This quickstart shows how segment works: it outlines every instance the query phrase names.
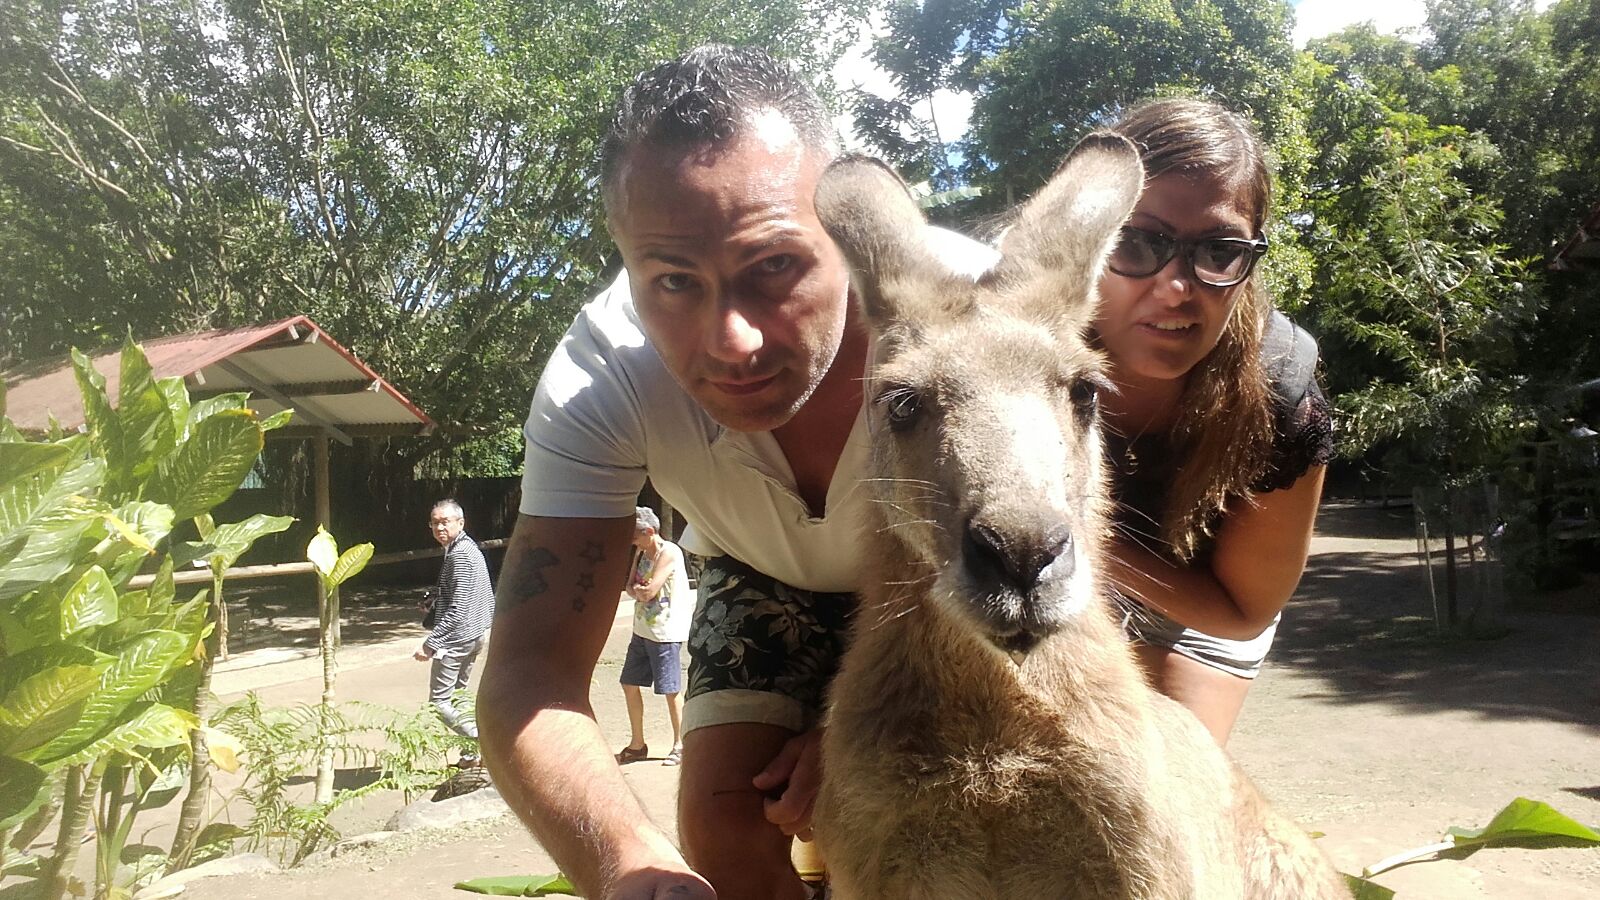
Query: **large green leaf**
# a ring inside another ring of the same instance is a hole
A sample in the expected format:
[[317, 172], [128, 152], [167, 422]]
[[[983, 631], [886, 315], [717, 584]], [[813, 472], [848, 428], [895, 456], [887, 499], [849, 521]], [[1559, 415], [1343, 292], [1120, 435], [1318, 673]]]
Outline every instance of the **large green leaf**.
[[1514, 847], [1532, 849], [1559, 847], [1590, 846], [1600, 844], [1600, 833], [1569, 818], [1545, 803], [1518, 797], [1496, 814], [1488, 825], [1480, 829], [1469, 829], [1453, 826], [1448, 829], [1445, 840], [1395, 854], [1365, 868], [1362, 874], [1369, 877], [1400, 866], [1433, 859], [1463, 859], [1487, 847]]
[[364, 543], [349, 548], [339, 557], [327, 579], [331, 586], [338, 586], [363, 570], [373, 555], [374, 547], [371, 543]]
[[284, 409], [261, 420], [260, 426], [263, 432], [268, 432], [289, 425], [294, 416], [294, 409]]
[[181, 377], [173, 376], [156, 380], [156, 387], [164, 400], [172, 421], [173, 433], [176, 439], [181, 441], [188, 433], [191, 405], [187, 389]]
[[45, 470], [63, 468], [75, 449], [72, 443], [0, 443], [0, 488], [8, 487], [26, 477]]
[[325, 581], [331, 574], [339, 559], [335, 538], [319, 525], [317, 532], [308, 544], [305, 556], [313, 565], [320, 577]]
[[117, 721], [141, 695], [158, 684], [173, 667], [184, 662], [192, 643], [188, 636], [172, 631], [157, 630], [147, 632], [120, 646], [115, 661], [102, 674], [96, 688], [86, 701], [75, 723], [34, 754], [33, 758], [47, 764], [57, 758], [71, 755]]
[[129, 336], [120, 355], [120, 375], [117, 414], [122, 442], [118, 464], [122, 469], [113, 471], [113, 478], [125, 489], [131, 490], [151, 475], [159, 463], [175, 448], [177, 435], [167, 398], [158, 387], [144, 352]]
[[105, 482], [105, 464], [97, 459], [85, 458], [74, 460], [70, 458], [58, 466], [49, 466], [0, 488], [0, 535], [8, 536], [24, 532], [32, 533], [66, 521], [76, 520], [91, 514], [83, 511], [86, 506], [98, 510], [106, 507], [75, 501], [94, 495]]
[[103, 661], [109, 664], [109, 657], [103, 657], [90, 648], [82, 645], [62, 642], [56, 642], [35, 647], [0, 658], [0, 699], [8, 697], [23, 681], [46, 670], [69, 665], [91, 666]]
[[1373, 881], [1354, 875], [1344, 874], [1343, 876], [1354, 900], [1391, 900], [1395, 896], [1395, 892]]
[[245, 410], [226, 410], [212, 415], [196, 424], [189, 437], [159, 469], [146, 496], [172, 506], [178, 520], [192, 518], [213, 508], [233, 493], [251, 469], [262, 448], [262, 434], [252, 412]]
[[209, 589], [202, 589], [193, 598], [172, 610], [170, 629], [193, 638], [198, 638], [206, 628], [208, 620]]
[[576, 895], [576, 889], [563, 874], [549, 875], [525, 875], [488, 877], [455, 883], [455, 889], [481, 894], [503, 896], [525, 896], [536, 897], [550, 895]]
[[23, 680], [0, 704], [0, 752], [29, 759], [30, 751], [45, 744], [74, 720], [86, 696], [94, 689], [104, 665], [67, 665], [46, 670]]
[[1459, 859], [1487, 846], [1543, 847], [1558, 843], [1563, 846], [1600, 844], [1600, 833], [1571, 819], [1544, 802], [1518, 797], [1503, 809], [1482, 829], [1468, 829], [1452, 826], [1446, 833], [1454, 839], [1456, 850], [1449, 855]]
[[209, 544], [213, 545], [223, 567], [232, 567], [256, 540], [265, 535], [282, 532], [292, 525], [295, 520], [293, 516], [272, 516], [256, 514], [240, 522], [224, 524], [215, 528], [207, 540]]
[[174, 511], [166, 505], [147, 501], [134, 501], [124, 505], [114, 512], [112, 521], [126, 525], [127, 529], [118, 528], [119, 533], [127, 537], [130, 531], [135, 538], [128, 541], [149, 552], [170, 534], [175, 521]]
[[[6, 547], [9, 557], [0, 571], [0, 600], [10, 599], [36, 589], [68, 572], [77, 564], [78, 544], [107, 509], [93, 497], [105, 480], [105, 464], [95, 458], [77, 459], [58, 470], [47, 470], [25, 478], [0, 491], [0, 547]], [[24, 541], [20, 547], [12, 547], [17, 539]]]
[[199, 726], [198, 719], [191, 713], [156, 703], [145, 703], [137, 706], [131, 716], [78, 752], [49, 764], [57, 768], [81, 764], [111, 753], [126, 753], [139, 748], [160, 748], [173, 746], [188, 741], [190, 732]]
[[244, 392], [230, 392], [203, 399], [194, 403], [189, 412], [189, 425], [190, 429], [202, 421], [220, 412], [228, 410], [243, 410], [247, 408], [248, 394]]
[[173, 563], [170, 557], [163, 557], [153, 580], [148, 589], [148, 605], [150, 609], [155, 610], [163, 609], [174, 600], [176, 592], [175, 582], [173, 576]]
[[26, 819], [49, 799], [48, 776], [44, 770], [30, 763], [8, 756], [0, 755], [0, 784], [5, 786], [0, 792], [0, 833], [9, 836], [10, 830]]
[[73, 348], [71, 358], [85, 413], [86, 424], [91, 441], [102, 459], [108, 463], [111, 473], [119, 472], [123, 468], [121, 456], [122, 442], [121, 425], [106, 390], [106, 379], [93, 365], [89, 358]]
[[92, 566], [67, 592], [62, 600], [59, 614], [60, 636], [65, 639], [87, 628], [114, 622], [120, 613], [117, 593], [105, 571], [98, 566]]

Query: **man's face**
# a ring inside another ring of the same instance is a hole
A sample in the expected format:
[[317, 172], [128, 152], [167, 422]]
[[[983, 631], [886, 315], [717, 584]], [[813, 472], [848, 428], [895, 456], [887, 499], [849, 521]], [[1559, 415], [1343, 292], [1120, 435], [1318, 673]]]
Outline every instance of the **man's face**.
[[435, 508], [431, 514], [429, 524], [430, 531], [441, 546], [446, 546], [460, 534], [464, 526], [464, 519], [449, 508]]
[[645, 331], [674, 378], [720, 424], [739, 431], [768, 431], [785, 423], [806, 402], [832, 364], [847, 322], [849, 277], [844, 262], [815, 215], [812, 199], [824, 161], [805, 149], [790, 123], [777, 113], [760, 114], [730, 142], [709, 148], [667, 151], [646, 145], [634, 149], [623, 161], [611, 216], [611, 229], [628, 271], [633, 299]]

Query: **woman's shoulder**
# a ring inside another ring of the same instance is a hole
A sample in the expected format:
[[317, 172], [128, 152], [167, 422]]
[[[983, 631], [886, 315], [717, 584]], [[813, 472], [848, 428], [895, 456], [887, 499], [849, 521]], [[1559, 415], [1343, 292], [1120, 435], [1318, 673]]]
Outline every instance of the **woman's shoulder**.
[[1289, 487], [1313, 466], [1326, 464], [1333, 456], [1334, 444], [1332, 414], [1316, 379], [1318, 352], [1315, 338], [1275, 309], [1265, 328], [1262, 346], [1262, 361], [1274, 398], [1274, 437], [1271, 457], [1267, 470], [1252, 488], [1258, 493]]
[[1261, 355], [1263, 368], [1275, 396], [1283, 407], [1296, 408], [1308, 393], [1320, 393], [1315, 377], [1318, 360], [1318, 347], [1315, 338], [1275, 308], [1270, 314], [1263, 334]]

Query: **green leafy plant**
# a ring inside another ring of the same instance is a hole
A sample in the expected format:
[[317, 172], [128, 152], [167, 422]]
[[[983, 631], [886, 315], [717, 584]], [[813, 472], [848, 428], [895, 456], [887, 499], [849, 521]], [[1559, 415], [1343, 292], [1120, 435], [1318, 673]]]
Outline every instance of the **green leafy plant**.
[[[337, 674], [337, 651], [340, 644], [340, 585], [363, 570], [373, 555], [373, 544], [365, 543], [351, 547], [341, 554], [333, 536], [320, 526], [307, 547], [306, 556], [315, 568], [321, 589], [319, 593], [319, 647], [323, 670], [323, 688], [321, 706], [325, 714], [331, 716], [335, 697], [335, 685]], [[316, 798], [318, 803], [328, 804], [333, 798], [333, 750], [330, 743], [319, 755], [316, 779]], [[333, 728], [330, 718], [324, 731]]]
[[[258, 421], [238, 394], [192, 404], [180, 378], [156, 379], [142, 351], [129, 340], [121, 353], [118, 391], [113, 399], [103, 375], [80, 353], [72, 358], [85, 413], [85, 434], [63, 435], [57, 427], [42, 440], [31, 440], [0, 417], [0, 649], [0, 767], [8, 787], [0, 804], [0, 849], [6, 873], [36, 879], [39, 897], [55, 900], [74, 890], [74, 870], [86, 825], [95, 820], [95, 897], [126, 897], [133, 883], [157, 869], [127, 844], [138, 814], [174, 799], [173, 770], [181, 768], [191, 734], [201, 726], [195, 701], [210, 625], [208, 590], [180, 599], [173, 580], [173, 558], [162, 550], [182, 520], [204, 514], [231, 494], [255, 462], [266, 430], [284, 420]], [[54, 818], [58, 824], [53, 850], [40, 858], [9, 856], [30, 846]], [[154, 572], [147, 586], [135, 589], [129, 583], [140, 570]]]
[[[253, 810], [251, 821], [240, 831], [249, 847], [272, 854], [283, 865], [295, 865], [341, 836], [328, 820], [334, 810], [382, 791], [401, 790], [407, 801], [448, 778], [447, 753], [469, 746], [468, 740], [448, 730], [428, 705], [409, 712], [374, 704], [354, 703], [325, 710], [320, 704], [281, 708], [264, 706], [253, 693], [221, 710], [216, 721], [218, 728], [238, 741], [245, 779], [234, 795], [247, 801]], [[336, 790], [326, 803], [293, 791], [301, 775], [314, 767], [326, 749], [346, 767], [377, 768], [376, 777], [360, 786]]]

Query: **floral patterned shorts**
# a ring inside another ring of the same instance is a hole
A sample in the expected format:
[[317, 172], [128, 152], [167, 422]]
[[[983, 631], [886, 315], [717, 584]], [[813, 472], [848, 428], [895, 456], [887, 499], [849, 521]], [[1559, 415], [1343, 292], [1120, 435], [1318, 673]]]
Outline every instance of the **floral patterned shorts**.
[[798, 732], [811, 728], [820, 716], [828, 683], [836, 673], [856, 601], [855, 594], [806, 591], [786, 585], [726, 555], [707, 560], [699, 580], [699, 596], [688, 644], [690, 657], [684, 712], [684, 730], [731, 723], [772, 724]]

